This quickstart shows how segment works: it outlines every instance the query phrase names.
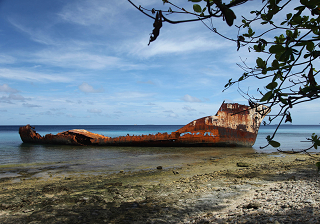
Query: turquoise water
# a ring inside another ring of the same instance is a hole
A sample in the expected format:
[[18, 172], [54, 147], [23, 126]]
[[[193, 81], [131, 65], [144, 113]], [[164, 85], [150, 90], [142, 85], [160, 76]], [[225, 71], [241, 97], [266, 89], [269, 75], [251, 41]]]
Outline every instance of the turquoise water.
[[[178, 167], [188, 163], [200, 162], [211, 158], [233, 154], [238, 154], [260, 152], [274, 152], [277, 150], [269, 146], [263, 149], [259, 148], [267, 143], [265, 139], [267, 135], [272, 135], [275, 126], [261, 126], [259, 132], [255, 145], [251, 148], [244, 148], [192, 147], [185, 148], [181, 147], [104, 147], [82, 146], [67, 146], [23, 144], [18, 133], [19, 126], [0, 126], [0, 169], [6, 167], [13, 165], [26, 166], [32, 166], [42, 164], [49, 166], [63, 167], [66, 171], [71, 170], [91, 170], [105, 172], [132, 171], [150, 169], [160, 165], [165, 168]], [[50, 133], [55, 134], [59, 132], [77, 128], [112, 137], [121, 136], [129, 134], [132, 135], [151, 134], [175, 131], [183, 126], [175, 125], [101, 125], [69, 126], [35, 126], [37, 132], [42, 135]], [[287, 125], [280, 128], [275, 139], [281, 143], [281, 150], [301, 149], [310, 146], [305, 142], [299, 142], [305, 140], [313, 133], [320, 133], [320, 126], [304, 125]]]
[[[306, 142], [308, 137], [309, 139], [313, 133], [320, 135], [320, 125], [284, 125], [279, 128], [274, 139], [275, 140], [281, 143], [281, 149], [285, 151], [294, 149], [294, 150], [298, 151], [298, 150], [307, 148], [312, 145], [308, 142]], [[276, 126], [262, 126], [260, 127], [256, 142], [253, 148], [259, 151], [268, 152], [272, 152], [276, 149], [270, 146], [264, 149], [260, 149], [260, 146], [266, 145], [266, 136], [270, 135], [271, 137]], [[309, 150], [314, 152], [317, 150]]]

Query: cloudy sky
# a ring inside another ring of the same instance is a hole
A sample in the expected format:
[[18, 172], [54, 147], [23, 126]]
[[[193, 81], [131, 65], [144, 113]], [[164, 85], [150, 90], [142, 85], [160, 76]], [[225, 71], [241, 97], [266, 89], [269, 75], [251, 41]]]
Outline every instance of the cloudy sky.
[[[139, 12], [125, 0], [57, 0], [53, 1], [35, 0], [0, 0], [0, 125], [54, 124], [185, 124], [200, 117], [215, 114], [222, 101], [242, 103], [248, 102], [237, 91], [237, 85], [222, 93], [224, 86], [230, 78], [238, 78], [243, 72], [235, 63], [241, 63], [241, 59], [254, 63], [255, 58], [244, 48], [237, 52], [235, 43], [229, 42], [212, 33], [201, 22], [176, 25], [164, 24], [159, 38], [148, 46], [149, 36], [152, 30], [153, 21]], [[316, 104], [310, 104], [305, 107], [292, 112], [294, 124], [314, 124], [319, 108]], [[133, 0], [136, 4], [151, 8], [169, 7], [162, 5], [162, 0]], [[215, 25], [221, 33], [238, 35], [219, 18]], [[175, 0], [176, 4], [186, 4], [185, 8], [191, 10], [193, 5], [185, 0]], [[253, 80], [245, 84], [254, 91], [259, 83]], [[306, 114], [306, 107], [308, 116], [304, 116], [300, 119], [294, 118]]]

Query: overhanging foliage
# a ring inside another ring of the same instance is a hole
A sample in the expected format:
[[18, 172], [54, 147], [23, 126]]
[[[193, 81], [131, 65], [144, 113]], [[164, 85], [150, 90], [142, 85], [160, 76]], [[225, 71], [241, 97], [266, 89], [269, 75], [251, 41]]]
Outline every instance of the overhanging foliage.
[[[226, 39], [236, 43], [236, 49], [247, 47], [249, 51], [259, 53], [255, 65], [248, 65], [244, 62], [238, 65], [245, 71], [237, 80], [230, 79], [224, 88], [226, 89], [249, 78], [255, 78], [263, 81], [264, 88], [257, 88], [258, 96], [242, 90], [239, 84], [239, 92], [248, 99], [250, 107], [255, 107], [259, 104], [263, 104], [271, 108], [279, 108], [276, 114], [269, 116], [269, 124], [277, 118], [281, 119], [272, 136], [267, 136], [268, 144], [279, 149], [280, 143], [274, 140], [278, 128], [284, 122], [292, 122], [290, 110], [300, 104], [318, 99], [320, 95], [320, 87], [316, 80], [319, 73], [320, 42], [320, 0], [283, 1], [279, 0], [262, 0], [262, 7], [250, 12], [251, 16], [247, 18], [242, 15], [235, 15], [233, 9], [240, 5], [253, 3], [247, 0], [233, 0], [227, 3], [220, 0], [187, 0], [193, 4], [193, 12], [189, 11], [167, 0], [161, 0], [169, 6], [167, 12], [155, 9], [148, 9], [135, 5], [132, 1], [127, 0], [143, 13], [154, 19], [154, 29], [150, 37], [150, 42], [155, 41], [159, 35], [162, 22], [167, 22], [173, 24], [200, 21], [210, 30]], [[218, 32], [213, 25], [204, 21], [222, 18], [230, 26], [235, 26], [239, 29], [237, 33], [226, 36]], [[312, 148], [316, 149], [320, 144], [319, 137], [314, 134], [308, 139], [312, 144], [310, 148], [292, 152], [305, 152]], [[195, 17], [188, 20], [171, 20], [167, 17], [173, 14], [186, 14]], [[242, 16], [241, 25], [233, 25], [237, 16]], [[262, 31], [253, 29], [258, 25], [262, 27]], [[288, 10], [293, 6], [293, 10]]]

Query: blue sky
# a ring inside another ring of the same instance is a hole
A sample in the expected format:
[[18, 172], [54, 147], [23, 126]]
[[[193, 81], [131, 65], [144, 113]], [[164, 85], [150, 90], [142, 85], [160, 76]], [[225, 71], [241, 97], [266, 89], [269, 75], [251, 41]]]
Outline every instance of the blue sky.
[[[0, 125], [55, 124], [184, 124], [201, 117], [215, 114], [223, 100], [246, 104], [247, 100], [240, 96], [235, 86], [222, 93], [223, 87], [230, 78], [239, 78], [243, 72], [235, 63], [241, 63], [240, 57], [250, 63], [255, 61], [255, 56], [242, 49], [237, 52], [235, 43], [229, 42], [212, 33], [201, 22], [176, 25], [164, 24], [158, 39], [148, 46], [149, 36], [152, 30], [153, 21], [139, 12], [125, 0], [57, 0], [53, 1], [35, 0], [1, 0], [0, 5]], [[317, 113], [320, 109], [317, 103], [310, 103], [291, 112], [295, 124], [319, 124]], [[162, 0], [133, 0], [136, 4], [151, 8], [169, 7], [162, 5]], [[215, 23], [219, 31], [226, 34], [234, 33], [236, 38], [235, 29], [229, 27], [219, 18]], [[259, 86], [264, 86], [256, 80], [249, 80], [243, 85], [245, 89], [250, 86], [253, 91]], [[184, 0], [176, 0], [176, 4], [185, 4], [186, 8], [192, 9], [192, 4]], [[237, 9], [250, 11], [247, 6]]]

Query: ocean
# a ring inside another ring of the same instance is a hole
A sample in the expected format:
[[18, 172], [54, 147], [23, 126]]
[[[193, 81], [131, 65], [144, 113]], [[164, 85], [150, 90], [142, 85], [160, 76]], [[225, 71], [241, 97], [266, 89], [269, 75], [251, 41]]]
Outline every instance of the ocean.
[[[121, 147], [87, 146], [73, 146], [45, 145], [23, 144], [18, 133], [19, 126], [0, 126], [0, 178], [10, 176], [10, 174], [6, 171], [8, 167], [55, 167], [60, 168], [66, 171], [81, 171], [109, 173], [114, 173], [123, 170], [124, 172], [153, 169], [158, 166], [166, 168], [180, 167], [187, 164], [195, 163], [207, 160], [213, 157], [219, 157], [234, 154], [242, 154], [258, 152], [263, 152], [267, 153], [276, 152], [276, 149], [270, 146], [260, 150], [260, 146], [266, 145], [266, 136], [272, 134], [276, 126], [261, 126], [257, 138], [255, 145], [251, 148], [227, 147], [229, 148], [209, 147]], [[71, 129], [85, 129], [89, 131], [111, 137], [129, 135], [153, 134], [166, 132], [170, 133], [182, 127], [182, 125], [35, 125], [35, 129], [39, 134], [44, 135], [50, 133], [54, 134]], [[275, 139], [281, 143], [281, 149], [284, 150], [300, 149], [308, 147], [311, 143], [303, 142], [313, 133], [320, 133], [320, 125], [286, 125], [281, 126]]]

